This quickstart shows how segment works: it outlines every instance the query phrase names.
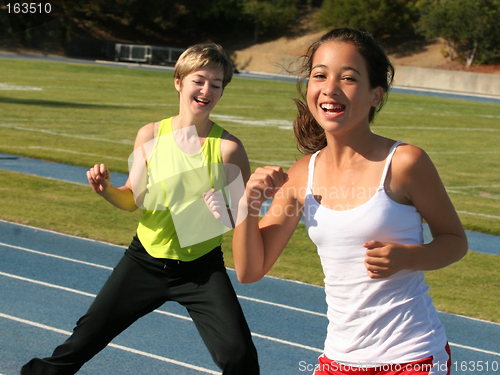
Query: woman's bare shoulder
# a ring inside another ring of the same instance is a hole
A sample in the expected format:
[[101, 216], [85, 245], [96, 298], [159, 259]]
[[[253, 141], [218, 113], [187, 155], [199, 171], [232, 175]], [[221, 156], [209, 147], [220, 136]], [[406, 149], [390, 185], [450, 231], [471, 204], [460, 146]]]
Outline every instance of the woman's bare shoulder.
[[148, 142], [153, 140], [156, 137], [158, 129], [159, 123], [150, 123], [143, 126], [138, 130], [137, 135], [135, 140], [135, 144], [134, 148], [136, 148], [140, 147]]

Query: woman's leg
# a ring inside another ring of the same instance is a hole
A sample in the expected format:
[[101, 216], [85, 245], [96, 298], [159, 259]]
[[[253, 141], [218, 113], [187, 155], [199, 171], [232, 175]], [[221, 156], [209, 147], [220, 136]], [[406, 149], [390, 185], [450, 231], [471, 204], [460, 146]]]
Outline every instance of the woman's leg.
[[107, 346], [110, 341], [139, 318], [161, 306], [166, 301], [165, 279], [160, 279], [165, 275], [155, 266], [147, 263], [130, 254], [130, 248], [114, 269], [114, 270], [93, 302], [85, 315], [80, 318], [70, 337], [61, 345], [56, 348], [51, 357], [42, 359], [34, 358], [21, 369], [21, 375], [70, 375], [75, 373], [90, 359]]
[[189, 271], [183, 270], [186, 280], [170, 289], [171, 298], [186, 307], [216, 364], [222, 369], [224, 375], [259, 375], [259, 368], [256, 348], [253, 343], [250, 331], [238, 300], [226, 271], [220, 249], [217, 249], [189, 265]]

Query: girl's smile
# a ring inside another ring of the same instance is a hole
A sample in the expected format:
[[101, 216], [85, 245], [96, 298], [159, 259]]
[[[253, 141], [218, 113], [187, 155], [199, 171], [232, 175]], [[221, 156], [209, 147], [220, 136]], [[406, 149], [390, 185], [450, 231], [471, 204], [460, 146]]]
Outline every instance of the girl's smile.
[[315, 53], [307, 90], [307, 103], [312, 114], [321, 127], [327, 131], [335, 131], [341, 128], [345, 130], [354, 125], [364, 124], [368, 127], [368, 120], [369, 112], [372, 106], [377, 106], [383, 93], [380, 88], [371, 89], [367, 68], [363, 56], [358, 53], [355, 47], [351, 43], [330, 41], [320, 46]]

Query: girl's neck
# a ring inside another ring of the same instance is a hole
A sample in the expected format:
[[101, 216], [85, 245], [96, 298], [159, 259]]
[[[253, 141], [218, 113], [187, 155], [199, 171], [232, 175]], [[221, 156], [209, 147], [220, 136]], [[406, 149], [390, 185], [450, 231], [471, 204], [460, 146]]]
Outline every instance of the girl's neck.
[[335, 164], [338, 166], [347, 165], [360, 156], [370, 159], [372, 153], [380, 148], [382, 142], [386, 139], [369, 131], [367, 132], [360, 132], [356, 134], [341, 136], [332, 136], [327, 133], [327, 145], [323, 151], [324, 155], [330, 162]]

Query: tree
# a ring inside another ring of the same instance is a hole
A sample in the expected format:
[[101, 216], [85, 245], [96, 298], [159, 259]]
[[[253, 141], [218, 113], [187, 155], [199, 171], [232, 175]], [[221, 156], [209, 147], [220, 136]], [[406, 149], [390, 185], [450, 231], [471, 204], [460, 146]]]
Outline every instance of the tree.
[[500, 0], [427, 0], [421, 5], [422, 15], [418, 24], [418, 30], [428, 38], [439, 37], [444, 38], [450, 50], [450, 58], [453, 59], [457, 55], [464, 61], [466, 66], [471, 66], [475, 61], [479, 63], [491, 63], [500, 58]]
[[296, 0], [242, 0], [242, 4], [243, 14], [244, 14], [251, 18], [254, 23], [254, 42], [257, 42], [258, 35], [263, 33], [270, 29], [284, 29], [289, 26], [292, 22], [296, 20], [298, 14], [296, 4]]
[[323, 28], [352, 27], [371, 33], [376, 38], [387, 36], [413, 31], [413, 24], [418, 20], [418, 14], [415, 5], [417, 0], [324, 0], [316, 20]]

